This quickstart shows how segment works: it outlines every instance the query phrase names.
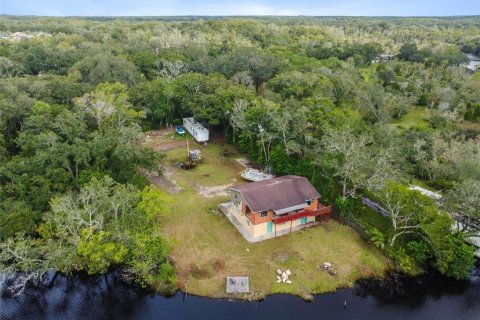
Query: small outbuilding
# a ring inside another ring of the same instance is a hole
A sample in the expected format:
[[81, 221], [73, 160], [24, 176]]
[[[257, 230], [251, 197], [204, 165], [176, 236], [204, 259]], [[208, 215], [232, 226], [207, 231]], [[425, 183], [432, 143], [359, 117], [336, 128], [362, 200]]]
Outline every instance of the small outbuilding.
[[188, 132], [194, 137], [194, 139], [201, 143], [207, 142], [209, 139], [209, 133], [208, 129], [207, 129], [199, 123], [195, 121], [193, 117], [188, 117], [190, 118], [183, 118], [183, 125]]

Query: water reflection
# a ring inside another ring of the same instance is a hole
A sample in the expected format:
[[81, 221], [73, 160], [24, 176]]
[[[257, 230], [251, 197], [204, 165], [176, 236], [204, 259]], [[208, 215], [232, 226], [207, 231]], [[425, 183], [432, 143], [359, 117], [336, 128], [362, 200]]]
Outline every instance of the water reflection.
[[[309, 303], [293, 296], [285, 295], [272, 296], [261, 302], [252, 302], [217, 300], [190, 296], [184, 301], [182, 293], [178, 293], [172, 297], [163, 297], [122, 281], [116, 273], [112, 273], [107, 276], [89, 277], [80, 274], [70, 277], [59, 276], [49, 279], [44, 286], [28, 288], [21, 296], [13, 298], [4, 293], [0, 299], [0, 319], [166, 319], [298, 319], [384, 319], [480, 319], [480, 287], [478, 274], [473, 274], [470, 281], [456, 281], [435, 275], [413, 279], [394, 274], [385, 281], [374, 279], [358, 281], [352, 290], [340, 290], [335, 293], [316, 296], [314, 301]], [[343, 308], [346, 300], [347, 307]]]

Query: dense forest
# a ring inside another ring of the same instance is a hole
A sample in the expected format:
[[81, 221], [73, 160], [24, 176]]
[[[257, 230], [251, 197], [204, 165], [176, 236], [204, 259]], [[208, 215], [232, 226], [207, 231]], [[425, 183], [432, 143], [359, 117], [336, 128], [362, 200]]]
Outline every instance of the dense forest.
[[[141, 146], [144, 131], [180, 123], [183, 116], [194, 116], [258, 163], [271, 167], [277, 175], [296, 174], [309, 178], [326, 200], [335, 205], [343, 218], [364, 227], [374, 245], [382, 249], [404, 271], [415, 273], [430, 267], [455, 278], [467, 277], [474, 261], [473, 248], [465, 240], [469, 230], [452, 230], [452, 214], [480, 220], [480, 72], [466, 72], [467, 53], [480, 55], [480, 18], [225, 18], [165, 19], [37, 18], [1, 16], [0, 21], [0, 217], [0, 271], [25, 274], [17, 289], [51, 268], [67, 273], [82, 269], [91, 274], [103, 273], [113, 266], [120, 266], [141, 283], [161, 283], [168, 287], [175, 283], [175, 271], [168, 259], [170, 242], [159, 229], [169, 197], [150, 185], [143, 172], [162, 171], [162, 155]], [[362, 195], [377, 200], [389, 212], [388, 219], [369, 212], [361, 203]], [[408, 188], [411, 183], [443, 193], [441, 203]]]

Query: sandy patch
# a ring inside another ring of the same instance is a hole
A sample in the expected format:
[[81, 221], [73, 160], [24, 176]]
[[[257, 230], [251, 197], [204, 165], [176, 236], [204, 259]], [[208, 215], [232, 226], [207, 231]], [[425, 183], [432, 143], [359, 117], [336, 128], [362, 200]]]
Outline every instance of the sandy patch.
[[184, 146], [186, 146], [186, 141], [178, 138], [174, 130], [168, 129], [164, 129], [162, 130], [155, 130], [149, 131], [145, 133], [143, 145], [151, 148], [156, 151], [166, 151]]
[[151, 173], [147, 174], [148, 179], [159, 188], [163, 190], [167, 190], [170, 194], [175, 194], [179, 193], [182, 189], [172, 177], [173, 176], [173, 172], [171, 168], [166, 167], [163, 172], [163, 176], [160, 176], [156, 173]]
[[227, 189], [233, 185], [233, 183], [228, 183], [230, 184], [218, 185], [220, 186], [209, 187], [201, 185], [197, 186], [197, 190], [199, 194], [203, 196], [204, 198], [208, 198], [220, 196], [228, 196], [228, 194]]

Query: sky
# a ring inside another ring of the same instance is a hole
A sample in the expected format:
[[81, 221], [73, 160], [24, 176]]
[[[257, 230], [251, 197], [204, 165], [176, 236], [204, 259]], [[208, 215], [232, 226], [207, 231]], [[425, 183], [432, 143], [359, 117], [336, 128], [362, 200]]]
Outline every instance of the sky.
[[210, 16], [233, 15], [298, 15], [321, 16], [440, 16], [465, 15], [480, 15], [480, 0], [324, 0], [258, 0], [254, 1], [215, 0], [200, 1], [190, 0], [95, 0], [0, 0], [0, 14], [19, 15], [64, 16], [161, 16], [184, 15], [206, 15]]

